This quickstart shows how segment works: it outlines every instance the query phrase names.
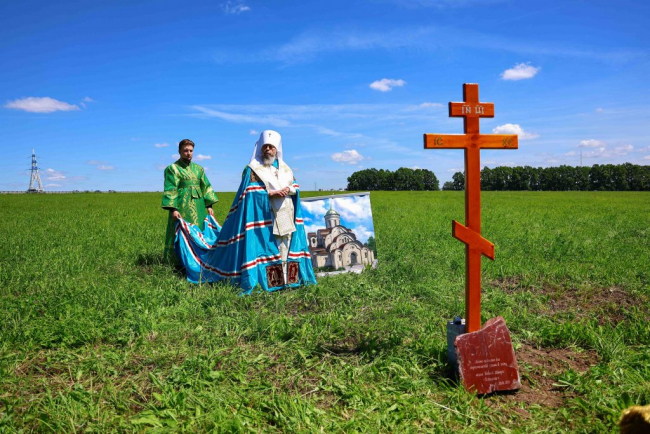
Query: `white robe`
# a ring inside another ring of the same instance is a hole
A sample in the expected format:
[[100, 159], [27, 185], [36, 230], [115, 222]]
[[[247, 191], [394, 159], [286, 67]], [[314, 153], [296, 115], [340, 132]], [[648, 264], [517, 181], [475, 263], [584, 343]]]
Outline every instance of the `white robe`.
[[[266, 166], [256, 161], [249, 163], [249, 166], [264, 183], [268, 191], [273, 190], [281, 190], [288, 186], [290, 195], [295, 195], [296, 191], [293, 185], [294, 178], [291, 169], [285, 164], [281, 162], [278, 169], [272, 166]], [[279, 236], [285, 236], [292, 233], [296, 230], [294, 222], [294, 211], [293, 200], [288, 196], [282, 197], [276, 196], [269, 199], [275, 216], [273, 230], [274, 235]]]

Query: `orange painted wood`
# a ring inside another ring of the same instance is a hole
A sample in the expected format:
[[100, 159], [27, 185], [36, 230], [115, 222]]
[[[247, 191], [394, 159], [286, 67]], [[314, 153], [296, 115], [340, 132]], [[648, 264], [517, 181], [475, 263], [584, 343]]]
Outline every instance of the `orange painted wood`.
[[[475, 104], [479, 103], [478, 90], [478, 84], [467, 84], [467, 83], [463, 85], [463, 97], [464, 102], [468, 103]], [[480, 131], [479, 126], [479, 118], [475, 117], [464, 117], [464, 134], [479, 134]]]
[[481, 326], [481, 253], [466, 244], [466, 279], [465, 306], [466, 332], [469, 333], [480, 330]]
[[424, 149], [464, 149], [465, 171], [465, 226], [455, 221], [452, 226], [452, 235], [466, 244], [466, 264], [465, 306], [466, 332], [470, 333], [481, 329], [481, 264], [482, 254], [494, 260], [494, 245], [481, 236], [480, 157], [480, 149], [518, 149], [518, 135], [480, 135], [480, 117], [494, 117], [494, 103], [479, 103], [478, 84], [463, 84], [463, 102], [449, 102], [449, 117], [464, 117], [464, 135], [437, 134], [424, 134]]
[[471, 135], [463, 134], [424, 134], [424, 149], [455, 149], [470, 148], [493, 149], [518, 149], [518, 135], [500, 135], [492, 134], [488, 135], [476, 134]]
[[[480, 185], [480, 149], [464, 149], [465, 159], [465, 179], [466, 183], [465, 188], [465, 223], [469, 231], [472, 231], [480, 236], [481, 232], [481, 208]], [[480, 310], [481, 286], [481, 254], [473, 244], [467, 244], [466, 253], [466, 331], [470, 332], [479, 330], [481, 326]]]
[[469, 245], [473, 245], [480, 253], [490, 259], [494, 260], [494, 255], [495, 249], [494, 244], [482, 237], [482, 236], [471, 230], [457, 221], [452, 221], [452, 235], [457, 239]]

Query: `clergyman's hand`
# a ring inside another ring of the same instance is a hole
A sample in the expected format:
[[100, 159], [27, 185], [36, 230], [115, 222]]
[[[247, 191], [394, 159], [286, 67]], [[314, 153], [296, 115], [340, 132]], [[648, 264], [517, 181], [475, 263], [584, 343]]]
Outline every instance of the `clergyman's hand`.
[[279, 190], [273, 190], [269, 191], [269, 196], [274, 196], [285, 197], [287, 196], [289, 192], [289, 188], [287, 187], [283, 188], [285, 189]]
[[173, 220], [177, 220], [181, 218], [181, 217], [180, 213], [176, 210], [175, 210], [173, 211], [172, 212], [172, 218]]
[[208, 207], [207, 210], [208, 214], [213, 217], [214, 217], [214, 212], [212, 208], [210, 207]]

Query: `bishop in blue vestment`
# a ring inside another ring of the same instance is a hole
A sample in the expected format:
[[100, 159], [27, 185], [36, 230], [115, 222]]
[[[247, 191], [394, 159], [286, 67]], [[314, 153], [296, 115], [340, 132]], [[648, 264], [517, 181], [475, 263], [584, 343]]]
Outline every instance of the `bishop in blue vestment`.
[[309, 251], [300, 204], [299, 187], [290, 168], [283, 160], [281, 135], [275, 131], [265, 130], [255, 145], [252, 158], [244, 171], [239, 189], [222, 228], [212, 216], [207, 216], [203, 231], [182, 219], [177, 222], [175, 249], [187, 272], [187, 279], [192, 282], [212, 282], [227, 279], [241, 287], [243, 293], [250, 293], [258, 286], [267, 291], [316, 283]]

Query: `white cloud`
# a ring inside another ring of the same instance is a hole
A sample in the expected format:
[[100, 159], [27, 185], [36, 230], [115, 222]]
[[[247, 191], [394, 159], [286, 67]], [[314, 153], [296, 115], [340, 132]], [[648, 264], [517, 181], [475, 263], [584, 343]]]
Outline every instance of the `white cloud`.
[[575, 151], [572, 151], [564, 153], [565, 156], [572, 156], [576, 155], [576, 152]]
[[48, 97], [26, 97], [28, 98], [17, 99], [13, 101], [10, 101], [5, 104], [5, 108], [21, 110], [36, 113], [49, 113], [57, 111], [70, 111], [79, 110], [79, 106], [64, 102]]
[[199, 106], [192, 106], [190, 116], [201, 118], [219, 118], [229, 122], [257, 124], [272, 124], [276, 126], [298, 126], [314, 128], [321, 134], [336, 136], [344, 136], [349, 139], [360, 140], [366, 139], [363, 135], [343, 132], [322, 126], [324, 122], [335, 122], [339, 120], [353, 120], [366, 119], [374, 121], [395, 121], [430, 120], [430, 109], [424, 109], [418, 104], [298, 104], [257, 104], [243, 105], [208, 104]]
[[83, 98], [83, 99], [79, 104], [84, 108], [86, 108], [86, 103], [92, 102], [96, 102], [93, 99], [87, 96]]
[[583, 153], [582, 156], [585, 158], [590, 158], [603, 157], [606, 149], [605, 147], [600, 147], [593, 151]]
[[459, 8], [471, 6], [482, 6], [494, 4], [502, 2], [501, 0], [391, 0], [390, 2], [400, 7], [409, 9], [432, 8], [442, 9], [451, 8]]
[[301, 201], [301, 207], [306, 210], [311, 214], [317, 216], [322, 216], [327, 212], [328, 208], [326, 208], [326, 201], [322, 200], [316, 200], [312, 201]]
[[167, 143], [157, 143], [153, 145], [157, 148], [169, 147], [170, 145]]
[[253, 115], [229, 113], [201, 106], [192, 106], [191, 108], [200, 112], [200, 114], [195, 114], [192, 116], [203, 117], [214, 117], [231, 122], [246, 123], [267, 124], [272, 126], [281, 127], [289, 126], [290, 122], [284, 119], [277, 118], [273, 116], [261, 115]]
[[[586, 147], [593, 148], [593, 150], [588, 152], [584, 152], [583, 155], [584, 158], [609, 158], [620, 157], [625, 156], [634, 151], [633, 145], [620, 145], [613, 148], [609, 149], [607, 145], [603, 142], [595, 140], [585, 140], [587, 141], [582, 141], [580, 147]], [[587, 145], [582, 145], [583, 142], [587, 142]]]
[[627, 155], [628, 153], [632, 152], [634, 148], [633, 145], [622, 145], [616, 147], [611, 151], [614, 155], [621, 156]]
[[[315, 233], [318, 231], [316, 230], [322, 229], [324, 228], [324, 224], [315, 224], [311, 225], [305, 225], [304, 227], [305, 233]], [[301, 206], [304, 205], [301, 201]]]
[[333, 207], [341, 216], [342, 224], [347, 224], [351, 225], [361, 223], [361, 224], [372, 225], [372, 220], [371, 209], [369, 196], [365, 195], [366, 196], [353, 196], [334, 198], [333, 201]]
[[599, 107], [600, 108], [596, 108], [595, 111], [598, 113], [603, 113], [605, 110], [603, 108]]
[[645, 155], [644, 160], [650, 160], [650, 155], [646, 156]]
[[[610, 50], [595, 44], [578, 48], [571, 45], [571, 41], [563, 40], [553, 44], [546, 40], [531, 40], [527, 38], [512, 39], [512, 37], [469, 30], [466, 26], [462, 28], [436, 25], [422, 26], [403, 26], [367, 32], [349, 26], [344, 30], [336, 30], [326, 23], [322, 25], [310, 26], [310, 30], [294, 36], [283, 44], [264, 47], [257, 50], [246, 49], [238, 50], [219, 49], [206, 54], [204, 58], [221, 63], [251, 63], [268, 62], [273, 64], [282, 63], [300, 63], [313, 60], [320, 54], [345, 51], [394, 50], [415, 50], [422, 52], [439, 54], [439, 50], [460, 49], [467, 49], [514, 53], [518, 56], [537, 56], [541, 55], [563, 58], [593, 59], [604, 61], [627, 61], [647, 58], [646, 49], [617, 48]], [[448, 0], [458, 4], [460, 0]], [[457, 37], [460, 32], [464, 37]]]
[[385, 92], [392, 90], [393, 87], [400, 87], [405, 85], [407, 83], [401, 79], [391, 79], [383, 78], [383, 79], [375, 81], [369, 85], [370, 88], [378, 91]]
[[367, 204], [356, 200], [356, 197], [346, 197], [344, 198], [338, 198], [334, 199], [333, 208], [340, 214], [342, 219], [346, 222], [351, 222], [364, 219], [367, 217], [364, 214], [364, 205]]
[[361, 154], [356, 151], [357, 150], [351, 149], [353, 150], [347, 150], [340, 153], [335, 153], [331, 155], [332, 161], [350, 164], [356, 164], [364, 158]]
[[370, 230], [363, 225], [360, 224], [353, 227], [355, 228], [351, 228], [353, 232], [356, 236], [357, 240], [362, 243], [366, 243], [368, 239], [370, 236], [374, 236], [374, 232]]
[[501, 125], [494, 128], [493, 131], [494, 134], [514, 134], [518, 135], [521, 140], [525, 140], [538, 138], [539, 136], [538, 134], [526, 132], [519, 124], [515, 124], [507, 123], [508, 124]]
[[45, 176], [46, 180], [55, 181], [60, 181], [66, 179], [66, 177], [62, 172], [54, 170], [54, 169], [49, 168], [45, 170]]
[[316, 126], [318, 127], [316, 128], [320, 134], [334, 136], [339, 136], [342, 134], [338, 132], [329, 128], [324, 127], [320, 126]]
[[582, 140], [578, 146], [579, 147], [604, 147], [605, 143], [601, 141], [592, 139], [588, 139], [590, 140]]
[[532, 66], [526, 63], [519, 63], [512, 68], [505, 70], [501, 75], [502, 80], [513, 80], [513, 81], [532, 78], [538, 73], [541, 68]]
[[439, 103], [425, 102], [419, 105], [420, 108], [436, 108], [443, 107], [443, 104]]
[[92, 160], [88, 160], [87, 163], [94, 166], [99, 170], [114, 170], [114, 166], [112, 166], [107, 163], [102, 161]]
[[60, 187], [61, 185], [62, 184], [51, 183], [50, 184], [46, 184], [45, 187]]
[[193, 156], [193, 160], [198, 161], [210, 160], [213, 158], [209, 155], [198, 154]]
[[251, 9], [249, 6], [245, 5], [243, 1], [227, 1], [226, 3], [220, 4], [225, 13], [230, 14], [240, 14], [247, 11], [250, 11]]
[[253, 129], [251, 129], [249, 133], [249, 134], [254, 136], [260, 134], [259, 132]]
[[170, 157], [175, 160], [181, 159], [180, 158], [180, 154], [176, 153], [178, 154], [174, 154]]

